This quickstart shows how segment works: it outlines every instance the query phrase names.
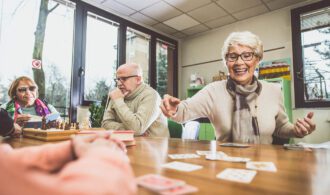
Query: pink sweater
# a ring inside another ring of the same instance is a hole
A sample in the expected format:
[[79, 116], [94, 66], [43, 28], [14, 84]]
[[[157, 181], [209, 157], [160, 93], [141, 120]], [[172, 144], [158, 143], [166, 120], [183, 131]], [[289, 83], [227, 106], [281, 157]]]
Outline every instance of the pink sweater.
[[46, 195], [59, 194], [68, 194], [72, 195], [77, 194], [136, 194], [137, 189], [132, 170], [125, 155], [117, 151], [113, 151], [106, 147], [91, 149], [82, 157], [76, 160], [72, 160], [72, 155], [71, 142], [67, 141], [62, 143], [28, 147], [14, 150], [8, 144], [0, 144], [0, 193], [8, 195], [17, 195], [22, 194], [29, 195], [48, 194]]

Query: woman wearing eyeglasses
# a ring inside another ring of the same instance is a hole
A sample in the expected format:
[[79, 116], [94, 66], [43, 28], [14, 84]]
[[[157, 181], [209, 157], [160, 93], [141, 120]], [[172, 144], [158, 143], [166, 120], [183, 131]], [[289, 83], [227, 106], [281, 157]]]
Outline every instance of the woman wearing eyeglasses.
[[[13, 81], [8, 91], [8, 95], [10, 96], [11, 100], [7, 103], [1, 106], [2, 108], [6, 109], [9, 114], [14, 120], [17, 123], [22, 126], [24, 124], [30, 119], [32, 115], [45, 116], [51, 113], [58, 113], [56, 109], [53, 106], [38, 98], [38, 88], [35, 82], [30, 77], [22, 76]], [[60, 118], [57, 120], [61, 120]]]
[[255, 69], [263, 57], [263, 47], [262, 43], [258, 37], [250, 32], [234, 32], [225, 40], [222, 52], [222, 56], [229, 73], [228, 80], [213, 82], [205, 87], [190, 99], [182, 101], [169, 95], [165, 95], [161, 107], [164, 114], [177, 122], [183, 122], [194, 119], [204, 117], [208, 117], [214, 127], [217, 140], [227, 142], [256, 143], [271, 144], [273, 140], [273, 135], [280, 138], [303, 137], [313, 132], [316, 126], [312, 120], [313, 112], [308, 113], [306, 117], [302, 119], [298, 119], [295, 124], [291, 124], [284, 109], [282, 93], [280, 88], [275, 84], [260, 80], [260, 82], [254, 75]]

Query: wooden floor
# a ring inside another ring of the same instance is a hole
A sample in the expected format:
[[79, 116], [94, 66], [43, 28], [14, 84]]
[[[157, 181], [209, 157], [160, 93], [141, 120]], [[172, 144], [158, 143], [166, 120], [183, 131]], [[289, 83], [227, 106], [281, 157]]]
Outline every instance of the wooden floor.
[[[177, 139], [153, 138], [142, 138], [136, 138], [137, 145], [128, 148], [128, 154], [136, 176], [152, 173], [160, 174], [172, 178], [184, 180], [187, 183], [200, 189], [196, 194], [233, 194], [237, 195], [250, 194], [282, 194], [330, 194], [330, 150], [322, 149], [318, 149], [310, 151], [305, 151], [285, 150], [282, 146], [268, 145], [254, 145], [248, 148], [231, 148], [218, 146], [217, 150], [222, 151], [231, 156], [245, 157], [249, 158], [253, 161], [269, 161], [274, 163], [277, 168], [277, 172], [273, 172], [257, 171], [257, 174], [250, 184], [246, 184], [221, 180], [216, 178], [217, 174], [227, 168], [236, 168], [245, 169], [245, 163], [236, 163], [220, 161], [214, 161], [206, 160], [205, 157], [194, 159], [176, 160], [179, 161], [202, 165], [202, 169], [191, 172], [184, 172], [162, 168], [162, 164], [174, 161], [168, 158], [168, 154], [189, 153], [196, 153], [196, 150], [209, 150], [209, 141], [192, 141]], [[46, 142], [24, 138], [18, 138], [16, 139], [5, 139], [1, 142], [9, 143], [16, 148], [28, 146], [44, 144]], [[145, 189], [139, 187], [139, 194], [154, 194]]]

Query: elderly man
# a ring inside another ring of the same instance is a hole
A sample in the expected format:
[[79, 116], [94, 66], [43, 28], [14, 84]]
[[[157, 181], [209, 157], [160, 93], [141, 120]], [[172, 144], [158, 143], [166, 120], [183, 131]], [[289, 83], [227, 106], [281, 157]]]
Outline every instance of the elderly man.
[[124, 130], [134, 130], [136, 136], [144, 135], [142, 136], [163, 137], [169, 137], [169, 132], [167, 126], [167, 118], [162, 113], [160, 109], [161, 99], [158, 92], [143, 82], [141, 67], [137, 64], [131, 63], [121, 65], [119, 68], [118, 67], [115, 81], [117, 82], [117, 88], [109, 93], [110, 101], [105, 111], [102, 123], [102, 127], [107, 129]]

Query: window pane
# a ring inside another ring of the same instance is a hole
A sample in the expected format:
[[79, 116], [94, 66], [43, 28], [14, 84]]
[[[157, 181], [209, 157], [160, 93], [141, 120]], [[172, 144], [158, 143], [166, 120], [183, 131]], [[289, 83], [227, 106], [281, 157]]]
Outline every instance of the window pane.
[[174, 50], [174, 46], [172, 45], [159, 40], [160, 41], [157, 41], [156, 51], [157, 59], [156, 57], [157, 69], [157, 84], [156, 89], [163, 98], [163, 95], [169, 93], [169, 94], [173, 94], [173, 88], [172, 90], [173, 82], [173, 74], [172, 76], [173, 70], [173, 64], [174, 60], [173, 58]]
[[113, 88], [115, 84], [113, 80], [115, 77], [115, 73], [117, 65], [117, 44], [118, 28], [118, 24], [105, 18], [101, 17], [89, 12], [87, 19], [86, 41], [85, 70], [85, 78], [84, 99], [92, 101], [102, 101], [103, 98], [107, 96], [108, 91]]
[[[73, 2], [63, 0], [59, 1], [54, 1], [50, 0], [43, 9], [52, 10], [46, 17], [46, 25], [41, 26], [41, 30], [44, 34], [44, 39], [39, 39], [41, 44], [35, 44], [35, 39], [42, 38], [39, 34], [35, 33], [37, 28], [38, 19], [41, 15], [39, 11], [41, 5], [39, 1], [33, 1], [34, 3], [28, 0], [19, 1], [5, 0], [0, 0], [0, 69], [5, 71], [1, 71], [0, 76], [0, 103], [4, 103], [8, 101], [7, 91], [10, 84], [15, 78], [23, 75], [33, 77], [32, 68], [38, 68], [38, 63], [32, 64], [34, 47], [41, 51], [42, 69], [45, 75], [45, 98], [48, 102], [56, 107], [63, 117], [67, 116], [70, 103], [70, 93], [73, 45], [74, 23], [74, 18], [75, 6]], [[33, 78], [36, 80], [40, 78]]]
[[126, 62], [131, 62], [138, 63], [142, 67], [143, 73], [143, 78], [145, 83], [149, 83], [149, 53], [150, 35], [141, 32], [131, 28], [127, 28], [127, 32], [126, 51]]
[[318, 101], [322, 102], [326, 101], [330, 101], [330, 26], [330, 19], [329, 17], [330, 13], [330, 9], [321, 9], [323, 10], [318, 10], [312, 13], [305, 14], [301, 16], [301, 26], [304, 31], [301, 35], [302, 39], [303, 57], [304, 92], [304, 100], [307, 102], [313, 102]]

